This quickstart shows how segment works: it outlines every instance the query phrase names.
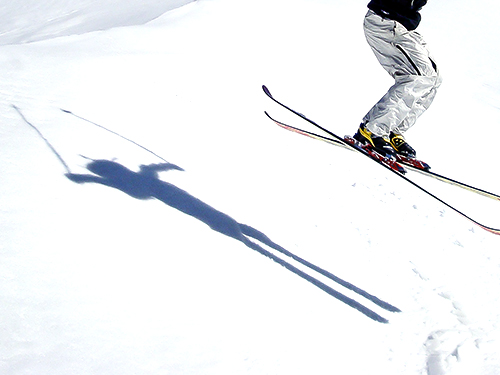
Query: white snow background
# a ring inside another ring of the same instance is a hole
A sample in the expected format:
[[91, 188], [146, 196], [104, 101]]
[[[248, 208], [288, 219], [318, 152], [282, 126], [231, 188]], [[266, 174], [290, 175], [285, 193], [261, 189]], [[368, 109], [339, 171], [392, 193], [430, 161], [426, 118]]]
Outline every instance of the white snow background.
[[[500, 240], [362, 156], [282, 130], [265, 117], [263, 110], [293, 125], [315, 130], [265, 97], [260, 86], [265, 83], [276, 97], [340, 135], [353, 134], [364, 114], [393, 82], [378, 64], [364, 39], [362, 26], [367, 0], [257, 0], [253, 1], [91, 0], [0, 0], [0, 375], [269, 374], [500, 375]], [[445, 80], [432, 107], [406, 136], [434, 171], [500, 194], [496, 132], [500, 124], [498, 1], [430, 0], [419, 29], [429, 44]], [[500, 227], [500, 203], [410, 172], [408, 176], [486, 225]], [[291, 253], [335, 275], [332, 280], [290, 258]], [[394, 313], [375, 304], [371, 294], [400, 310]]]

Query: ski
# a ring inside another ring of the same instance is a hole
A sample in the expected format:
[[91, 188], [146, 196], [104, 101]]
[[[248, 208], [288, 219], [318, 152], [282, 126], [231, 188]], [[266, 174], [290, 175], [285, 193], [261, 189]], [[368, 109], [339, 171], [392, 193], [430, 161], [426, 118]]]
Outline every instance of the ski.
[[[400, 157], [396, 160], [409, 170], [422, 174], [429, 177], [449, 184], [469, 191], [476, 194], [495, 200], [500, 200], [500, 195], [475, 187], [448, 177], [429, 171], [430, 167], [425, 168], [426, 163], [418, 160], [409, 159], [410, 162]], [[287, 130], [329, 143], [330, 144], [348, 149], [351, 149], [342, 142], [340, 142], [335, 139], [330, 138], [289, 125], [275, 119], [266, 112], [265, 113], [268, 117], [279, 126]]]
[[[309, 119], [302, 114], [288, 107], [275, 99], [264, 84], [262, 87], [267, 96], [277, 103], [290, 111], [295, 114], [301, 117], [305, 120], [311, 123], [315, 126], [327, 133], [335, 139], [341, 145], [347, 148], [357, 151], [394, 172], [401, 174], [405, 174], [406, 172], [405, 168], [394, 159], [386, 157], [380, 154], [371, 148], [369, 147], [364, 147], [360, 145], [356, 142], [351, 143], [345, 140], [339, 136], [333, 133], [322, 127], [318, 124]], [[274, 121], [269, 114], [265, 112], [267, 116], [271, 118]]]
[[[317, 139], [348, 149], [358, 152], [376, 162], [380, 165], [389, 170], [415, 187], [473, 223], [483, 229], [494, 234], [500, 235], [500, 229], [493, 228], [485, 225], [472, 218], [418, 184], [404, 175], [405, 174], [374, 158], [359, 147], [347, 141], [343, 138], [318, 124], [301, 113], [291, 108], [274, 98], [267, 87], [263, 85], [262, 88], [264, 92], [269, 98], [282, 107], [293, 113], [329, 135], [331, 137], [326, 137], [291, 126], [278, 121], [271, 117], [268, 112], [264, 113], [279, 126], [288, 130]], [[477, 193], [495, 199], [500, 200], [500, 196], [471, 186], [440, 175], [430, 172], [428, 168], [422, 169], [403, 161], [402, 163], [409, 169], [422, 173], [428, 176]]]

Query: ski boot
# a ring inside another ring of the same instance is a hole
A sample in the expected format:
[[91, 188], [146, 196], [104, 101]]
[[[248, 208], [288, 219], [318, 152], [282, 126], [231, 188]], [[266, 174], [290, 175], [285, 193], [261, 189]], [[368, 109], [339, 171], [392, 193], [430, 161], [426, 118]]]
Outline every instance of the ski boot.
[[407, 158], [415, 159], [416, 157], [416, 151], [409, 145], [401, 134], [397, 134], [393, 132], [391, 132], [389, 137], [390, 143], [395, 151], [396, 151], [396, 153]]
[[395, 158], [396, 151], [389, 140], [384, 137], [375, 136], [366, 128], [364, 124], [361, 124], [357, 132], [354, 136], [354, 139], [364, 145], [370, 144], [374, 150], [383, 156], [390, 158]]

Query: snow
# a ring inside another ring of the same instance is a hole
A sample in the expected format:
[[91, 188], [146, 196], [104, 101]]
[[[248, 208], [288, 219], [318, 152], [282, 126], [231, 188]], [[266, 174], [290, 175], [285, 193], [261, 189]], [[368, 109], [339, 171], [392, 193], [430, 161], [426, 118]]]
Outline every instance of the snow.
[[[500, 373], [500, 240], [361, 156], [280, 129], [265, 117], [264, 110], [281, 120], [313, 130], [265, 98], [260, 86], [265, 83], [276, 97], [341, 135], [354, 133], [360, 119], [392, 82], [375, 60], [364, 39], [361, 25], [367, 1], [281, 0], [113, 1], [0, 1], [0, 6], [0, 307], [0, 373], [7, 375], [44, 374], [278, 374], [491, 375]], [[424, 8], [421, 32], [428, 41], [445, 79], [433, 106], [407, 135], [421, 156], [435, 171], [499, 194], [500, 186], [495, 171], [496, 150], [490, 138], [499, 124], [500, 82], [497, 75], [498, 41], [497, 25], [498, 1], [453, 1], [431, 2]], [[410, 177], [487, 226], [500, 227], [499, 203], [413, 173]], [[289, 252], [335, 275], [336, 282], [283, 254]], [[402, 311], [389, 312], [361, 294], [361, 289]], [[286, 268], [271, 260], [270, 256], [289, 263]], [[312, 277], [327, 286], [322, 289], [310, 282]], [[389, 322], [384, 324], [372, 319], [376, 314]], [[449, 26], [464, 21], [467, 27]]]

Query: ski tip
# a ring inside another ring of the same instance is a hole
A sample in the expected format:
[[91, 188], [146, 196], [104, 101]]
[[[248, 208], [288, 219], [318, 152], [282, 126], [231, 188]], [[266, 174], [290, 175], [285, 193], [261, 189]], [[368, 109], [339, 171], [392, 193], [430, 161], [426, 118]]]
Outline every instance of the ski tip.
[[277, 125], [282, 126], [283, 124], [278, 121], [271, 116], [267, 111], [264, 111], [265, 115], [271, 120], [277, 124]]
[[270, 97], [272, 97], [272, 96], [268, 88], [264, 85], [262, 85], [262, 88], [263, 90], [266, 94], [267, 95]]

